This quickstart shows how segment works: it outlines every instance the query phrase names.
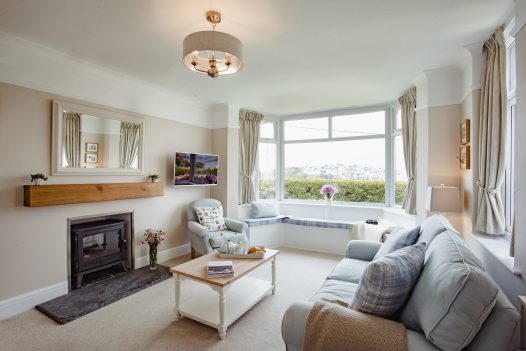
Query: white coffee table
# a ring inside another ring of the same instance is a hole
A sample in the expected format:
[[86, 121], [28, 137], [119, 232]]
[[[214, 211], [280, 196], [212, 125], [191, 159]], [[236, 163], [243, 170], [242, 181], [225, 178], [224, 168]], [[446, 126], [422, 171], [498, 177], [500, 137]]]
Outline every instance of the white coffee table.
[[[267, 249], [263, 259], [244, 259], [236, 258], [230, 259], [233, 263], [235, 273], [233, 277], [219, 278], [208, 278], [206, 274], [206, 266], [208, 261], [222, 261], [226, 259], [217, 258], [217, 252], [213, 252], [169, 269], [174, 274], [175, 282], [175, 308], [176, 320], [186, 317], [218, 329], [221, 340], [225, 338], [228, 327], [269, 293], [275, 294], [276, 286], [276, 256], [280, 250]], [[246, 276], [249, 272], [269, 261], [272, 261], [272, 278], [271, 282]], [[192, 295], [182, 300], [181, 283], [185, 278], [201, 283], [196, 291], [192, 291]]]

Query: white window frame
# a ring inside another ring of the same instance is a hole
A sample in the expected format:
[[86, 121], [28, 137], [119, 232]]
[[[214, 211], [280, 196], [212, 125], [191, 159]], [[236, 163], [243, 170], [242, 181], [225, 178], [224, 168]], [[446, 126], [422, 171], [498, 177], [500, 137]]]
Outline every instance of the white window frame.
[[[344, 109], [284, 116], [280, 118], [279, 123], [278, 150], [278, 165], [277, 169], [279, 173], [278, 177], [279, 185], [276, 192], [278, 196], [278, 201], [289, 202], [322, 202], [314, 200], [288, 199], [284, 199], [285, 177], [285, 154], [284, 150], [286, 144], [301, 143], [316, 143], [336, 141], [346, 141], [370, 139], [385, 139], [385, 203], [338, 202], [344, 204], [379, 207], [393, 206], [394, 200], [394, 184], [393, 179], [394, 175], [393, 158], [393, 139], [391, 133], [391, 129], [393, 118], [393, 109], [391, 105], [377, 105], [360, 108]], [[384, 111], [385, 115], [385, 125], [384, 134], [379, 134], [368, 136], [342, 137], [332, 137], [332, 118], [342, 116], [357, 114], [368, 113], [379, 111]], [[328, 138], [296, 140], [292, 140], [286, 141], [284, 137], [284, 125], [285, 121], [310, 119], [323, 117], [328, 119]]]
[[267, 201], [275, 201], [279, 199], [280, 186], [279, 177], [280, 177], [279, 164], [280, 164], [279, 159], [279, 127], [278, 129], [279, 124], [277, 120], [263, 119], [262, 123], [272, 123], [274, 132], [273, 138], [259, 138], [259, 144], [263, 143], [276, 144], [276, 153], [275, 157], [276, 161], [276, 197], [273, 199], [259, 199], [259, 151], [256, 160], [257, 169], [255, 179], [256, 200]]
[[393, 104], [390, 110], [390, 132], [391, 137], [390, 144], [391, 142], [390, 160], [392, 168], [390, 174], [392, 184], [390, 193], [391, 199], [389, 206], [395, 208], [401, 208], [401, 205], [396, 204], [396, 167], [395, 144], [395, 138], [402, 135], [402, 125], [400, 128], [396, 128], [396, 115], [398, 110], [401, 110], [401, 107], [399, 103], [395, 103], [397, 104]]

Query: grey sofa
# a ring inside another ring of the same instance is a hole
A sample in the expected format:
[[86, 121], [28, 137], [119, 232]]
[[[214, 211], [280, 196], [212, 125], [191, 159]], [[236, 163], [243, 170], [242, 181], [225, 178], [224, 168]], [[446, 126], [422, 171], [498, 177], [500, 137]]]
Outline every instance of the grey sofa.
[[[489, 287], [476, 286], [477, 291], [463, 288], [450, 293], [468, 311], [457, 312], [455, 306], [446, 304], [448, 298], [439, 296], [433, 299], [433, 291], [442, 283], [463, 281], [462, 270], [465, 266], [469, 275], [474, 270], [483, 275], [487, 275], [478, 259], [464, 244], [460, 236], [443, 216], [434, 216], [427, 219], [421, 227], [419, 240], [427, 243], [426, 259], [423, 270], [405, 306], [392, 319], [406, 324], [408, 351], [447, 350], [459, 349], [452, 347], [444, 347], [448, 342], [458, 336], [457, 330], [461, 329], [465, 312], [480, 316], [482, 307], [474, 303], [471, 307], [470, 297], [487, 294], [493, 288], [492, 304], [485, 306], [489, 314], [476, 334], [472, 332], [461, 348], [466, 350], [487, 351], [507, 350], [511, 339], [519, 319], [519, 314], [504, 294], [490, 278], [477, 279], [475, 285], [481, 281]], [[306, 321], [315, 300], [336, 300], [350, 303], [357, 287], [363, 271], [375, 255], [381, 244], [373, 242], [354, 240], [348, 244], [345, 258], [331, 272], [323, 285], [308, 302], [298, 302], [291, 305], [284, 314], [282, 325], [282, 335], [288, 351], [301, 351]], [[406, 321], [417, 318], [426, 330], [410, 325]], [[442, 344], [436, 341], [441, 337], [446, 340]], [[442, 328], [442, 335], [438, 335], [438, 328]], [[465, 300], [461, 300], [463, 292]], [[440, 349], [435, 344], [442, 345]]]
[[[212, 252], [213, 249], [217, 249], [224, 242], [225, 238], [234, 242], [248, 244], [248, 225], [241, 221], [225, 217], [224, 218], [227, 230], [214, 231], [210, 231], [199, 223], [195, 210], [196, 207], [210, 207], [221, 206], [221, 202], [215, 199], [207, 199], [196, 200], [190, 203], [187, 208], [188, 227], [191, 245], [191, 254], [192, 258]], [[224, 237], [220, 236], [222, 232]]]

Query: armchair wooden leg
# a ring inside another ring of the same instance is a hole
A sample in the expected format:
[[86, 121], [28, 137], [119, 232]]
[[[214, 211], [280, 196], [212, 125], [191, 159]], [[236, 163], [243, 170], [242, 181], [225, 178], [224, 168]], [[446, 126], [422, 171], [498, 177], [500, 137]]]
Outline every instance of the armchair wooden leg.
[[192, 246], [191, 251], [191, 259], [192, 259], [196, 258], [196, 253], [194, 248]]

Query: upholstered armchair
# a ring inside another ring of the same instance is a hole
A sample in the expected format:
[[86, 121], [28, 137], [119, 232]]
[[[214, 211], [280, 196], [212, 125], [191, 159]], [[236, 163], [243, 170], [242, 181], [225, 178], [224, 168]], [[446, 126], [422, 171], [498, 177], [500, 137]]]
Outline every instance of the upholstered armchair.
[[248, 244], [248, 227], [246, 223], [226, 217], [223, 217], [226, 227], [226, 229], [219, 230], [209, 229], [201, 224], [196, 213], [196, 208], [223, 206], [220, 201], [213, 199], [200, 199], [194, 201], [189, 204], [187, 210], [189, 235], [191, 243], [191, 254], [192, 258], [207, 254], [220, 247], [220, 246], [226, 239], [236, 243]]

